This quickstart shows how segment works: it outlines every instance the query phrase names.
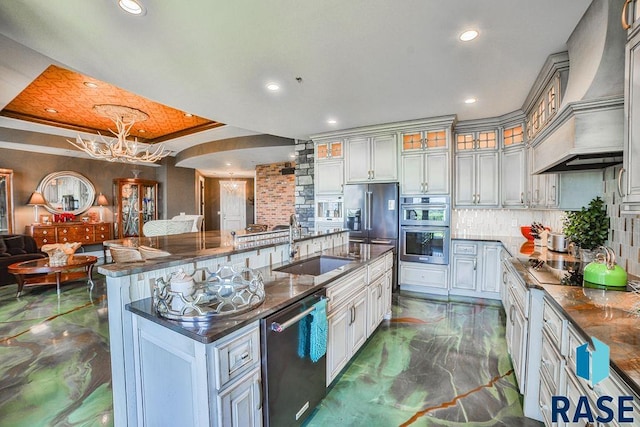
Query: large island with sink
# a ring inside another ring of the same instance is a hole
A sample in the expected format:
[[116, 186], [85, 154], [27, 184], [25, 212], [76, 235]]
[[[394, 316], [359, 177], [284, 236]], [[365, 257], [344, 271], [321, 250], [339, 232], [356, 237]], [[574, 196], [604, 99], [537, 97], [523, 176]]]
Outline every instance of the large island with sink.
[[[114, 244], [151, 246], [172, 254], [166, 257], [130, 263], [104, 264], [98, 271], [107, 277], [115, 425], [152, 425], [155, 420], [172, 420], [191, 425], [226, 425], [249, 415], [247, 422], [261, 424], [260, 351], [258, 328], [259, 320], [323, 288], [327, 288], [329, 328], [344, 328], [344, 333], [334, 333], [336, 340], [344, 338], [346, 342], [329, 342], [327, 352], [327, 385], [336, 376], [390, 310], [391, 276], [393, 265], [393, 247], [382, 245], [349, 244], [347, 231], [337, 230], [333, 232], [313, 234], [292, 241], [263, 240], [240, 244], [230, 236], [214, 232], [192, 233], [108, 242], [106, 246]], [[214, 320], [205, 324], [170, 320], [158, 315], [152, 301], [153, 287], [157, 279], [165, 279], [180, 269], [190, 274], [197, 270], [214, 272], [222, 265], [251, 268], [262, 275], [265, 293], [264, 302], [251, 311]], [[349, 263], [315, 275], [280, 272], [278, 267], [319, 255], [345, 258]], [[234, 413], [234, 409], [244, 404], [251, 405], [251, 414]], [[238, 390], [248, 391], [240, 394], [247, 402], [233, 402]], [[162, 406], [170, 402], [174, 408], [168, 412]], [[174, 409], [182, 405], [184, 409], [178, 414]], [[290, 259], [290, 252], [296, 252], [296, 259]], [[359, 313], [355, 306], [366, 309]], [[227, 378], [227, 383], [214, 379]], [[348, 318], [362, 320], [344, 322]], [[356, 316], [342, 315], [348, 311]], [[152, 393], [161, 388], [163, 393]]]

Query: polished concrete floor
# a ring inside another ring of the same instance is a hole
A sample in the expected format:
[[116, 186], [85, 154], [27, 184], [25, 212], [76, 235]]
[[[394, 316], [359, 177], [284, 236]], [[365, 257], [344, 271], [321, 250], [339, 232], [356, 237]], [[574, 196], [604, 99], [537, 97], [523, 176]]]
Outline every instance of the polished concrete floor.
[[[500, 307], [459, 302], [426, 300], [405, 296], [394, 296], [393, 320], [384, 322], [341, 376], [308, 422], [307, 426], [533, 426], [539, 424], [523, 417], [521, 404], [504, 339], [504, 315]], [[104, 281], [97, 277], [95, 289], [90, 294], [84, 282], [63, 285], [62, 296], [58, 300], [54, 287], [33, 287], [26, 290], [21, 298], [15, 299], [16, 285], [0, 286], [0, 426], [113, 426], [107, 313]]]

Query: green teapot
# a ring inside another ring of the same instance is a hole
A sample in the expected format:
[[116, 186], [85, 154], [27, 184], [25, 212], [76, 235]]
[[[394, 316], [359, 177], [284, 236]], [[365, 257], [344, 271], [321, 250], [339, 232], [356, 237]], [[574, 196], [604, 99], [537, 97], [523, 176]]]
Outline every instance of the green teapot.
[[616, 287], [624, 287], [627, 283], [627, 274], [625, 270], [616, 264], [614, 251], [610, 248], [606, 246], [599, 246], [595, 261], [589, 263], [584, 269], [583, 275], [584, 281], [583, 285], [587, 286], [590, 284], [599, 286]]

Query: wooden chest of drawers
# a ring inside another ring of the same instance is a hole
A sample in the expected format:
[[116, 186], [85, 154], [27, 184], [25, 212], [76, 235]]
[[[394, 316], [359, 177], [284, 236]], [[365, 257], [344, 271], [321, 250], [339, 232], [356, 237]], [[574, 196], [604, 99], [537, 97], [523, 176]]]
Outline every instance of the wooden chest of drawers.
[[112, 223], [55, 223], [57, 224], [39, 225], [29, 225], [25, 227], [25, 234], [31, 235], [36, 241], [38, 248], [45, 244], [75, 242], [79, 242], [85, 245], [100, 243], [104, 241], [112, 238]]

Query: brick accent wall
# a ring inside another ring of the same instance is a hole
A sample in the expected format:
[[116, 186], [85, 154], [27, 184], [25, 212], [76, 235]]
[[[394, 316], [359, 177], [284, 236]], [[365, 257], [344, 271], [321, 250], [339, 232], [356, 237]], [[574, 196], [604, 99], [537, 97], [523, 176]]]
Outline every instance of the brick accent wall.
[[314, 202], [314, 145], [312, 141], [296, 140], [296, 144], [295, 148], [296, 152], [295, 189], [295, 209], [303, 231], [313, 231], [315, 227]]
[[[256, 205], [256, 218], [255, 223], [260, 224], [267, 224], [270, 230], [276, 225], [288, 225], [291, 214], [295, 213], [295, 187], [296, 175], [282, 175], [281, 170], [285, 167], [285, 163], [273, 163], [275, 164], [256, 165], [256, 178], [255, 182], [256, 194], [255, 207]], [[292, 161], [290, 167], [294, 166]]]

